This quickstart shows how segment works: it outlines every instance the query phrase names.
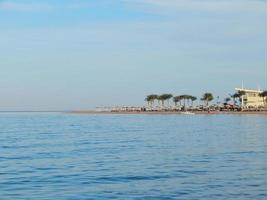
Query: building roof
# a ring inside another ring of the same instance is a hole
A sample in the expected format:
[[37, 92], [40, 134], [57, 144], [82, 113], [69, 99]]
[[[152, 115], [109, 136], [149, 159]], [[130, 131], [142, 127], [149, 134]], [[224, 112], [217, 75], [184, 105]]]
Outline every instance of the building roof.
[[260, 89], [256, 90], [249, 89], [239, 88], [235, 88], [235, 90], [239, 91], [250, 92], [257, 93], [261, 93], [264, 91], [258, 90]]

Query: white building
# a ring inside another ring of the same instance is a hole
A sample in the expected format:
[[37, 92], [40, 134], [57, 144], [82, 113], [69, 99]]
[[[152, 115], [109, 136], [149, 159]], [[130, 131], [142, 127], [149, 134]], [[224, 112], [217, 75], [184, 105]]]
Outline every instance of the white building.
[[242, 107], [248, 108], [251, 107], [257, 108], [258, 107], [264, 106], [264, 99], [259, 95], [264, 91], [259, 90], [255, 90], [239, 88], [235, 88], [235, 90], [239, 92], [243, 92], [245, 94], [241, 96], [241, 99]]

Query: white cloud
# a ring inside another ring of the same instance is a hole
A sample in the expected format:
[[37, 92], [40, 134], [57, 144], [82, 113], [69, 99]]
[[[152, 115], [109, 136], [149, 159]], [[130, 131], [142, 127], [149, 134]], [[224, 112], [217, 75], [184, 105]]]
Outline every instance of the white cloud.
[[0, 10], [12, 11], [27, 12], [47, 11], [50, 11], [54, 9], [54, 6], [50, 5], [50, 4], [32, 3], [20, 3], [9, 1], [4, 1], [0, 2]]

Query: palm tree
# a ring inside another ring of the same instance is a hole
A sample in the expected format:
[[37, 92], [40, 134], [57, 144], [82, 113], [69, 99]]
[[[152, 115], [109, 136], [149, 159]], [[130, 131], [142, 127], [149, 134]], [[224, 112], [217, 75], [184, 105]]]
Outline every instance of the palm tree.
[[169, 99], [171, 99], [173, 95], [171, 94], [163, 94], [161, 95], [157, 98], [161, 101], [161, 105], [163, 109], [164, 107], [164, 103], [167, 99], [168, 101], [168, 105], [169, 103]]
[[156, 99], [158, 103], [158, 107], [162, 106], [161, 105], [160, 94], [159, 96], [158, 94]]
[[238, 93], [236, 93], [230, 96], [233, 98], [234, 104], [235, 106], [236, 104], [236, 98], [240, 98], [240, 93], [236, 92]]
[[186, 103], [187, 95], [180, 95], [180, 99], [183, 100], [184, 105], [183, 106], [184, 111], [186, 107]]
[[163, 95], [159, 95], [161, 96], [158, 96], [158, 99], [161, 103], [161, 108], [165, 107], [164, 106], [164, 103], [165, 99]]
[[145, 99], [146, 103], [147, 101], [148, 107], [151, 107], [151, 98], [149, 94]]
[[266, 104], [267, 91], [265, 91], [259, 94], [259, 96], [263, 98], [263, 103]]
[[153, 94], [149, 95], [148, 95], [145, 100], [146, 102], [147, 100], [148, 106], [148, 107], [152, 108], [153, 106], [153, 104], [155, 100], [157, 97], [157, 95]]
[[158, 95], [154, 94], [151, 94], [153, 95], [149, 95], [151, 96], [152, 106], [153, 108], [154, 101], [158, 99]]
[[178, 101], [180, 104], [181, 102], [181, 97], [180, 96], [176, 96], [174, 97], [173, 98], [173, 103], [174, 101], [176, 108], [177, 106]]
[[189, 95], [185, 95], [185, 99], [187, 100], [187, 105], [189, 108], [189, 101], [191, 100], [191, 96]]
[[[180, 96], [179, 96], [181, 101], [182, 99], [184, 104], [183, 107], [185, 111], [186, 107], [186, 101], [189, 106], [189, 100], [193, 101], [192, 102], [196, 100], [197, 99], [195, 96], [193, 99], [193, 96], [185, 94]], [[196, 99], [194, 99], [195, 97]]]
[[166, 99], [168, 102], [168, 107], [170, 107], [170, 99], [174, 96], [171, 94], [167, 94], [166, 98], [168, 99]]
[[196, 99], [198, 98], [194, 96], [190, 96], [191, 102], [192, 103], [191, 106], [194, 107], [194, 101], [198, 100]]
[[228, 98], [224, 98], [226, 99], [224, 100], [226, 105], [231, 101], [231, 98], [230, 97], [226, 97]]
[[205, 102], [207, 107], [209, 107], [209, 102], [213, 100], [214, 98], [212, 93], [204, 93], [202, 99], [201, 100]]

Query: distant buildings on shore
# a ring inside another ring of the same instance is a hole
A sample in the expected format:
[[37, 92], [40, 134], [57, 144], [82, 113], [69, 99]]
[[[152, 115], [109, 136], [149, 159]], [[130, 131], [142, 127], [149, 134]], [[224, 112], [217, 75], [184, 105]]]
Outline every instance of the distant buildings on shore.
[[[194, 96], [184, 95], [173, 97], [173, 95], [169, 94], [165, 101], [168, 100], [168, 105], [165, 107], [164, 102], [160, 97], [165, 95], [157, 96], [159, 95], [150, 95], [145, 99], [148, 103], [147, 107], [126, 106], [106, 107], [100, 107], [96, 108], [96, 111], [101, 112], [133, 112], [156, 111], [173, 111], [190, 110], [200, 111], [213, 109], [216, 110], [247, 110], [267, 109], [267, 91], [247, 89], [242, 86], [242, 88], [235, 88], [236, 93], [225, 99], [225, 103], [221, 104], [218, 100], [217, 104], [208, 105], [207, 98], [202, 98], [204, 105], [193, 105], [194, 102], [197, 98], [192, 99]], [[210, 101], [214, 100], [212, 93], [205, 93], [211, 96], [209, 100]], [[169, 99], [172, 99], [175, 105], [170, 105]], [[158, 105], [152, 105], [156, 99], [158, 101]], [[233, 101], [233, 104], [229, 103], [232, 97]], [[149, 97], [153, 97], [153, 99], [149, 99]]]
[[236, 91], [243, 94], [241, 98], [241, 106], [245, 108], [254, 107], [261, 107], [266, 105], [266, 97], [262, 97], [261, 94], [264, 92], [260, 90], [255, 90], [240, 88], [235, 88]]

